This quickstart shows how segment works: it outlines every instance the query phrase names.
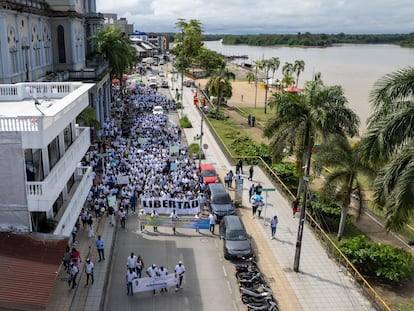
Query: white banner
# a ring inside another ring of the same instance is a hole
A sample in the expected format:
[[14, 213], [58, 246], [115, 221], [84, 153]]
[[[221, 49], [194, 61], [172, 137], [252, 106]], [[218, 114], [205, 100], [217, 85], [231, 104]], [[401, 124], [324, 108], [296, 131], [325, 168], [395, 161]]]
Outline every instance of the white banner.
[[124, 184], [129, 184], [129, 176], [118, 176], [117, 179], [117, 184], [121, 185]]
[[175, 273], [173, 273], [163, 277], [159, 276], [153, 278], [147, 277], [134, 279], [132, 282], [132, 286], [133, 292], [134, 293], [149, 291], [164, 288], [172, 287], [177, 285], [179, 280]]
[[151, 214], [154, 209], [160, 214], [166, 214], [170, 215], [174, 209], [177, 215], [194, 215], [199, 212], [200, 212], [199, 203], [197, 199], [193, 200], [179, 199], [165, 199], [158, 197], [151, 198], [141, 198], [141, 207], [147, 214]]

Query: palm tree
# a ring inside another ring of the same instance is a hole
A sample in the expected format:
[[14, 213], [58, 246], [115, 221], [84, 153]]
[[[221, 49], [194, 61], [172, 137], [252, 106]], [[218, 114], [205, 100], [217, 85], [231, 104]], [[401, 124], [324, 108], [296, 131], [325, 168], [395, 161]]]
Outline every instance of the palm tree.
[[408, 67], [385, 76], [375, 83], [370, 98], [375, 111], [369, 120], [367, 134], [363, 139], [363, 160], [380, 171], [374, 183], [374, 200], [377, 206], [386, 210], [386, 228], [396, 230], [400, 229], [413, 218], [414, 206], [414, 193], [412, 184], [414, 177], [414, 68]]
[[128, 38], [121, 31], [121, 27], [114, 28], [113, 26], [109, 26], [108, 28], [98, 31], [95, 35], [90, 38], [94, 45], [95, 54], [104, 59], [108, 60], [109, 64], [112, 69], [112, 78], [117, 78], [121, 81], [126, 70], [132, 67], [135, 60], [135, 49], [131, 46]]
[[251, 82], [255, 81], [255, 74], [251, 71], [250, 71], [246, 74], [246, 78], [249, 84], [251, 84]]
[[274, 57], [270, 58], [270, 69], [272, 73], [272, 83], [274, 83], [274, 79], [275, 73], [278, 69], [280, 65], [280, 61], [279, 57]]
[[338, 196], [341, 201], [341, 217], [337, 235], [338, 241], [342, 239], [352, 195], [354, 192], [359, 196], [358, 204], [359, 216], [361, 212], [363, 199], [362, 192], [362, 186], [357, 177], [363, 172], [370, 174], [373, 172], [361, 162], [361, 153], [358, 144], [352, 145], [346, 137], [340, 136], [334, 136], [327, 144], [323, 144], [320, 151], [316, 157], [316, 163], [320, 166], [325, 166], [330, 168], [329, 172], [325, 177], [325, 183], [324, 190], [333, 186], [339, 186]]
[[282, 85], [284, 85], [286, 87], [293, 85], [295, 80], [294, 79], [292, 73], [293, 75], [294, 70], [294, 66], [292, 63], [286, 62], [285, 63], [282, 68], [283, 77], [282, 80]]
[[216, 109], [218, 113], [223, 98], [230, 98], [232, 95], [232, 87], [230, 79], [235, 80], [235, 74], [231, 72], [226, 68], [222, 68], [217, 71], [211, 76], [207, 82], [206, 87], [210, 94], [217, 97], [217, 105]]
[[300, 73], [304, 71], [305, 67], [305, 62], [302, 60], [295, 60], [295, 62], [293, 66], [293, 69], [296, 74], [296, 87], [298, 87], [298, 81]]
[[[296, 147], [297, 169], [298, 173], [302, 176], [303, 171], [302, 167], [307, 169], [305, 173], [309, 177], [311, 155], [315, 140], [327, 140], [330, 134], [336, 134], [344, 136], [348, 135], [353, 136], [358, 134], [358, 130], [359, 120], [356, 114], [350, 109], [346, 107], [347, 101], [340, 86], [325, 86], [320, 78], [320, 75], [316, 74], [313, 80], [306, 82], [303, 93], [280, 92], [273, 94], [269, 102], [269, 106], [275, 108], [275, 115], [269, 120], [264, 129], [265, 136], [271, 138], [270, 145], [273, 157], [278, 159], [285, 147]], [[300, 183], [297, 196], [299, 196], [302, 190], [302, 177]]]

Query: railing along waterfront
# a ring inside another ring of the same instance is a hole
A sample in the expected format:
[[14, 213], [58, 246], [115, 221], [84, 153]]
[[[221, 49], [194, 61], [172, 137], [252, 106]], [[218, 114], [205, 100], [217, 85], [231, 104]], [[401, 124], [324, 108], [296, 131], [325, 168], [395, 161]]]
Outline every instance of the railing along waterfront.
[[[309, 224], [324, 246], [330, 257], [335, 259], [336, 262], [345, 268], [347, 272], [352, 278], [365, 297], [367, 297], [375, 309], [379, 311], [393, 311], [388, 305], [362, 275], [338, 247], [335, 243], [308, 212], [306, 212], [306, 218]], [[255, 159], [259, 161], [259, 165], [264, 169], [266, 173], [279, 189], [281, 189], [283, 194], [287, 195], [289, 199], [293, 200], [295, 196], [265, 161], [259, 156], [241, 156], [233, 155], [222, 140], [209, 120], [201, 111], [200, 113], [210, 128], [211, 132], [230, 161], [234, 162], [238, 159]]]

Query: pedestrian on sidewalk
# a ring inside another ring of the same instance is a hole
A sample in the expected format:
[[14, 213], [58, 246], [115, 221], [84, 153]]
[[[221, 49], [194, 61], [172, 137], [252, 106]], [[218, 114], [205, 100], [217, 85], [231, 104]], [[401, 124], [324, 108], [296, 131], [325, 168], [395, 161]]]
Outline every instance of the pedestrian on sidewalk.
[[252, 181], [254, 170], [253, 166], [250, 166], [249, 171], [249, 175], [248, 180]]
[[238, 162], [238, 165], [240, 174], [243, 174], [243, 160], [241, 157]]
[[80, 253], [77, 249], [73, 247], [71, 251], [71, 261], [73, 264], [79, 268], [79, 265], [81, 261]]
[[275, 239], [275, 236], [277, 228], [278, 221], [278, 217], [276, 215], [272, 218], [271, 223], [271, 239]]
[[126, 276], [127, 290], [127, 295], [129, 295], [133, 296], [133, 288], [132, 284], [133, 280], [137, 278], [137, 276], [136, 272], [132, 269], [128, 269]]
[[76, 223], [73, 227], [72, 231], [71, 232], [72, 240], [72, 244], [75, 245], [77, 243], [76, 238], [77, 233], [78, 229], [77, 230], [77, 226]]
[[255, 186], [256, 185], [252, 184], [249, 189], [249, 203], [251, 203], [252, 197], [255, 193]]
[[104, 250], [105, 242], [101, 237], [99, 234], [97, 241], [96, 239], [96, 246], [99, 257], [99, 262], [102, 262], [100, 261], [105, 260]]
[[70, 277], [68, 281], [68, 284], [71, 289], [74, 289], [76, 285], [77, 285], [76, 280], [79, 270], [77, 266], [73, 263], [71, 263], [70, 273]]
[[121, 228], [125, 228], [126, 218], [126, 213], [123, 207], [122, 206], [118, 212], [118, 215], [120, 220], [121, 226]]
[[114, 216], [115, 212], [113, 207], [111, 205], [108, 209], [108, 214], [110, 219], [110, 223], [113, 227], [115, 223], [115, 218]]
[[94, 276], [93, 274], [94, 270], [94, 266], [93, 261], [92, 263], [88, 257], [86, 260], [85, 268], [86, 278], [86, 283], [85, 287], [88, 286], [89, 280], [91, 277], [91, 284], [95, 283], [94, 282]]
[[69, 273], [70, 273], [70, 268], [71, 256], [71, 252], [69, 246], [66, 246], [66, 249], [63, 256], [63, 264], [66, 272]]
[[93, 219], [92, 215], [88, 212], [88, 217], [87, 221], [88, 227], [88, 237], [91, 238], [95, 236], [93, 224]]
[[257, 203], [257, 210], [258, 218], [262, 217], [261, 216], [261, 213], [263, 209], [264, 204], [263, 200], [259, 200]]
[[295, 218], [297, 213], [299, 209], [299, 203], [298, 199], [295, 199], [292, 203], [292, 210], [293, 218]]
[[180, 287], [181, 289], [183, 288], [182, 285], [183, 277], [186, 270], [185, 266], [182, 263], [182, 261], [179, 261], [175, 268], [176, 277], [180, 279], [179, 280], [176, 286], [176, 292]]

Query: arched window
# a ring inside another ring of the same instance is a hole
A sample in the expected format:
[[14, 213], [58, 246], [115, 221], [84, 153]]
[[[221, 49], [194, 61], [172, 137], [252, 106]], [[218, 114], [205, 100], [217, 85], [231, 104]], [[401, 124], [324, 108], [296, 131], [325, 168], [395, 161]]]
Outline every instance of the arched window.
[[65, 46], [64, 27], [61, 25], [60, 24], [57, 28], [58, 46], [58, 57], [59, 63], [66, 63], [66, 55]]

